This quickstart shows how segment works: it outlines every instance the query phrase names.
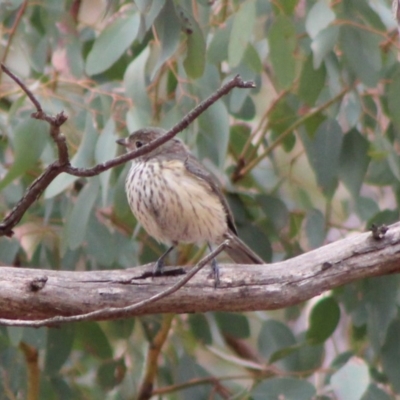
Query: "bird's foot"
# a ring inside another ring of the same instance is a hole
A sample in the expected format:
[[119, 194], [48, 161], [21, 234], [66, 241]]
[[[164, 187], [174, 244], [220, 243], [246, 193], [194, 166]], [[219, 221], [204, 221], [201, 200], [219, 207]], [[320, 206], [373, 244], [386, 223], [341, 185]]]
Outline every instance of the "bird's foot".
[[164, 272], [164, 260], [160, 257], [156, 262], [153, 269], [153, 276], [162, 276]]
[[159, 276], [163, 275], [164, 271], [164, 261], [165, 259], [168, 255], [174, 248], [176, 246], [172, 245], [174, 246], [169, 247], [159, 258], [156, 262], [153, 271], [153, 276]]
[[212, 272], [212, 276], [214, 280], [214, 288], [216, 288], [219, 286], [220, 282], [219, 266], [218, 265], [216, 259], [212, 259], [211, 264]]

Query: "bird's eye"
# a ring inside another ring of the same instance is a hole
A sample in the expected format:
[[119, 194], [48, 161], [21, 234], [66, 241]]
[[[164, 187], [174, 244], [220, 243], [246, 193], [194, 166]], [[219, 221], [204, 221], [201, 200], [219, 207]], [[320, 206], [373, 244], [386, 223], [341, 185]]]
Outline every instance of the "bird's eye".
[[136, 141], [135, 144], [136, 148], [139, 148], [143, 146], [143, 143], [140, 141]]

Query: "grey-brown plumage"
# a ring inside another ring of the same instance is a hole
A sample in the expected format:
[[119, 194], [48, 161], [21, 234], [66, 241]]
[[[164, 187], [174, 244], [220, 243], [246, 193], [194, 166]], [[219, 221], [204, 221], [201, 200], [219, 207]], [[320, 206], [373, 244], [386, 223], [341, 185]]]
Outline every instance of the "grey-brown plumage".
[[[218, 181], [189, 151], [179, 139], [174, 138], [150, 152], [133, 160], [126, 181], [126, 190], [129, 204], [138, 221], [142, 224], [146, 231], [158, 241], [171, 245], [167, 252], [161, 256], [156, 265], [155, 273], [160, 273], [165, 256], [180, 242], [218, 244], [225, 239], [229, 239], [230, 243], [226, 251], [235, 262], [246, 264], [260, 264], [264, 261], [238, 238], [236, 228], [227, 202], [221, 191]], [[131, 151], [143, 146], [160, 137], [166, 132], [162, 129], [153, 127], [141, 129], [132, 133], [129, 137], [116, 141]], [[216, 279], [218, 282], [218, 271], [214, 262]]]

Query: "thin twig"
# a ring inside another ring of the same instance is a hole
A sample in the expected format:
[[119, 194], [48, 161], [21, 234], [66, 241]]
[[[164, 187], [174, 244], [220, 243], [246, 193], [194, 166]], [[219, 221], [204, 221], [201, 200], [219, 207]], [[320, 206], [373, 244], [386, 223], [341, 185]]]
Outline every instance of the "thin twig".
[[14, 227], [21, 219], [30, 206], [36, 201], [48, 186], [59, 174], [63, 172], [80, 177], [89, 177], [97, 175], [109, 169], [145, 154], [153, 150], [169, 140], [186, 127], [203, 112], [220, 98], [228, 93], [234, 88], [254, 88], [255, 84], [251, 81], [243, 81], [239, 75], [236, 76], [227, 82], [207, 99], [203, 101], [191, 111], [178, 123], [163, 136], [133, 152], [125, 154], [91, 168], [79, 168], [71, 166], [65, 137], [60, 131], [60, 127], [67, 119], [63, 112], [59, 113], [54, 117], [47, 115], [43, 110], [40, 103], [27, 86], [4, 65], [2, 63], [0, 68], [15, 81], [27, 95], [34, 105], [37, 111], [31, 115], [33, 118], [46, 121], [50, 126], [50, 134], [58, 149], [58, 160], [49, 165], [45, 170], [31, 185], [26, 191], [24, 195], [0, 225], [0, 235], [12, 236]]
[[26, 94], [34, 105], [38, 112], [42, 112], [42, 108], [39, 102], [27, 86], [14, 74], [2, 63], [1, 64], [1, 69], [15, 81], [21, 88]]
[[162, 348], [166, 340], [167, 340], [174, 316], [174, 314], [164, 314], [162, 317], [162, 323], [156, 335], [151, 340], [147, 352], [145, 368], [142, 381], [140, 383], [138, 392], [136, 396], [137, 400], [146, 400], [151, 399], [155, 380], [157, 375], [159, 361], [158, 360]]
[[[6, 46], [5, 45], [4, 51], [2, 55], [2, 59], [1, 61], [2, 63], [6, 61], [11, 44], [19, 24], [23, 16], [27, 6], [28, 2], [28, 0], [24, 0], [16, 15], [16, 17], [10, 31]], [[1, 73], [0, 75], [0, 80], [1, 78]]]
[[258, 156], [238, 171], [234, 171], [232, 179], [235, 182], [239, 180], [245, 176], [279, 145], [284, 141], [284, 139], [296, 129], [307, 121], [308, 119], [324, 110], [336, 102], [352, 89], [352, 87], [345, 87], [344, 89], [331, 99], [328, 101], [297, 120], [283, 132], [279, 136], [279, 137]]
[[234, 88], [254, 88], [255, 86], [254, 82], [250, 81], [243, 81], [238, 74], [215, 92], [189, 112], [184, 118], [170, 129], [161, 137], [134, 151], [120, 156], [101, 164], [99, 164], [92, 168], [78, 168], [71, 166], [68, 167], [65, 172], [75, 176], [84, 177], [94, 176], [111, 168], [148, 153], [165, 143], [171, 139], [184, 129], [208, 108], [223, 96], [230, 92]]
[[30, 186], [26, 192], [0, 224], [0, 236], [12, 236], [13, 232], [12, 228], [18, 224], [27, 210], [37, 199], [43, 192], [48, 185], [62, 170], [57, 161], [48, 166], [45, 170]]
[[171, 287], [155, 295], [137, 303], [124, 307], [111, 307], [73, 316], [60, 316], [39, 320], [22, 320], [0, 319], [0, 325], [13, 326], [20, 326], [39, 327], [53, 325], [58, 325], [62, 323], [84, 321], [94, 319], [100, 320], [104, 318], [106, 319], [111, 317], [116, 318], [123, 318], [129, 316], [130, 313], [170, 295], [178, 290], [184, 285], [208, 263], [226, 248], [229, 244], [229, 240], [226, 240], [201, 260], [181, 279]]

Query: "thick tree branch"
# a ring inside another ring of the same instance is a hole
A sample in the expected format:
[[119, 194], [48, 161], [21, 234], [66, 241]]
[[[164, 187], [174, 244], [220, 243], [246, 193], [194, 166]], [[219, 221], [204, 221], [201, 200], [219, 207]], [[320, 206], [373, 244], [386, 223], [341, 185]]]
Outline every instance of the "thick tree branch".
[[209, 97], [203, 101], [191, 111], [178, 123], [174, 127], [167, 131], [164, 136], [133, 152], [125, 154], [91, 168], [78, 168], [71, 165], [66, 140], [60, 129], [67, 119], [63, 112], [60, 113], [53, 117], [48, 115], [44, 112], [40, 103], [34, 95], [26, 85], [3, 64], [1, 64], [1, 69], [15, 81], [27, 95], [35, 107], [37, 111], [30, 116], [33, 118], [45, 121], [50, 125], [50, 135], [57, 146], [58, 154], [58, 160], [49, 165], [45, 170], [31, 185], [20, 200], [6, 217], [0, 224], [0, 236], [12, 236], [14, 227], [18, 224], [27, 210], [40, 196], [52, 181], [62, 172], [81, 177], [89, 177], [97, 175], [109, 169], [145, 154], [153, 150], [169, 140], [184, 129], [209, 107], [222, 97], [227, 94], [234, 88], [255, 88], [254, 82], [248, 81], [243, 81], [239, 75], [231, 79]]
[[[370, 232], [352, 236], [283, 262], [261, 265], [221, 265], [221, 282], [219, 288], [214, 288], [214, 281], [209, 276], [209, 271], [203, 269], [184, 286], [179, 290], [154, 302], [148, 302], [138, 309], [132, 306], [154, 296], [176, 284], [180, 278], [174, 275], [152, 278], [149, 273], [152, 269], [151, 265], [122, 270], [76, 272], [66, 271], [48, 271], [33, 269], [6, 267], [0, 268], [0, 324], [40, 326], [43, 320], [37, 324], [31, 321], [62, 316], [73, 316], [91, 313], [86, 319], [112, 319], [130, 316], [159, 313], [181, 313], [215, 311], [248, 311], [274, 309], [285, 307], [300, 303], [325, 291], [363, 278], [389, 274], [400, 271], [400, 223], [393, 224], [382, 238], [377, 240]], [[132, 307], [130, 312], [124, 311], [124, 307]]]

